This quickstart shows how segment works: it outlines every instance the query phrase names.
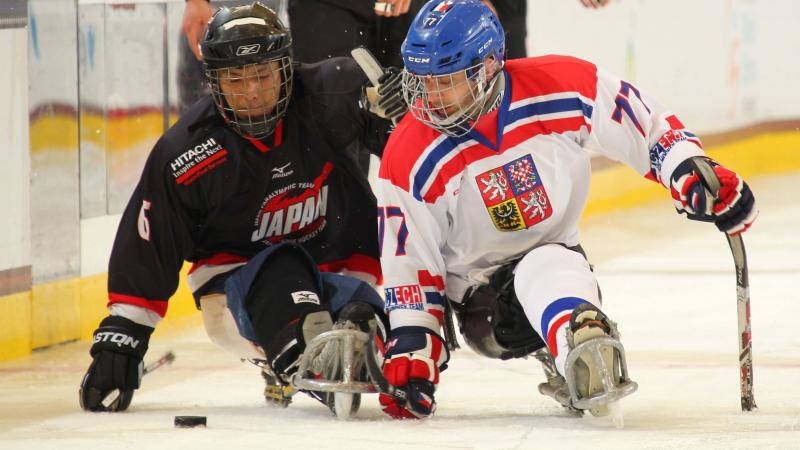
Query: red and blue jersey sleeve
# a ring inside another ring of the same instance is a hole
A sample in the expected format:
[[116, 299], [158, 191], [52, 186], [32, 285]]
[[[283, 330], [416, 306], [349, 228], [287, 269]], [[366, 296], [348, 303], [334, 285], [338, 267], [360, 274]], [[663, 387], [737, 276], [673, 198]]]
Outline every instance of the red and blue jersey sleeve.
[[384, 283], [386, 308], [393, 329], [403, 326], [424, 326], [438, 333], [444, 317], [446, 267], [441, 253], [447, 234], [446, 206], [442, 200], [432, 203], [416, 198], [409, 189], [409, 184], [401, 182], [410, 176], [406, 158], [401, 157], [414, 149], [402, 148], [409, 143], [400, 137], [404, 130], [392, 136], [383, 161], [376, 191], [378, 202], [379, 241]]
[[597, 86], [592, 113], [590, 142], [591, 146], [605, 156], [630, 166], [649, 179], [663, 184], [666, 188], [670, 188], [670, 177], [675, 167], [687, 158], [703, 154], [702, 145], [698, 137], [684, 126], [675, 114], [655, 99], [649, 96], [632, 83], [598, 69], [597, 74]]

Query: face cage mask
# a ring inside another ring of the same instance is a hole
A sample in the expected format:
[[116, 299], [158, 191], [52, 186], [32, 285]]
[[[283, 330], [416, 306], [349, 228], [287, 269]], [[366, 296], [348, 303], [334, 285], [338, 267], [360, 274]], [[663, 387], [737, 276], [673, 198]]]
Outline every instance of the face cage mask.
[[[292, 81], [293, 77], [292, 60], [290, 56], [285, 56], [279, 59], [266, 61], [262, 63], [216, 69], [207, 69], [206, 74], [215, 104], [225, 120], [236, 132], [245, 137], [260, 139], [269, 136], [276, 129], [278, 122], [286, 113], [292, 89]], [[272, 73], [277, 72], [278, 86], [270, 85], [263, 87], [264, 76], [259, 74], [260, 66], [268, 65], [274, 61], [279, 61], [279, 66]], [[230, 86], [238, 86], [230, 92], [223, 94], [221, 86], [222, 82], [228, 80]], [[278, 90], [274, 105], [270, 110], [269, 103], [274, 89]], [[235, 68], [249, 76], [235, 76], [230, 72]], [[245, 97], [254, 96], [258, 99], [255, 105], [248, 103]], [[254, 82], [258, 89], [253, 92], [250, 87]], [[236, 104], [238, 109], [231, 105]], [[231, 99], [230, 103], [226, 97]], [[262, 112], [258, 111], [267, 108]]]
[[[487, 80], [485, 64], [479, 63], [462, 71], [439, 76], [425, 75], [418, 75], [403, 70], [403, 96], [411, 114], [418, 120], [448, 136], [457, 137], [466, 135], [475, 125], [480, 116], [492, 110], [498, 105], [503, 95], [492, 95], [500, 70], [493, 75], [491, 80]], [[463, 73], [467, 76], [458, 81], [456, 75]], [[434, 87], [429, 90], [426, 86], [426, 81]]]

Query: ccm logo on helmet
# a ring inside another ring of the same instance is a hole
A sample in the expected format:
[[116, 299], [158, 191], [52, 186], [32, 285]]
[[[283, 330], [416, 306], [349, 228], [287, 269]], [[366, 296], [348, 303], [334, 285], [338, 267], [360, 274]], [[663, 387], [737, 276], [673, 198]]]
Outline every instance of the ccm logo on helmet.
[[239, 46], [236, 51], [236, 55], [239, 56], [250, 55], [259, 53], [260, 48], [260, 44], [253, 44], [247, 45]]
[[411, 56], [409, 56], [408, 59], [410, 62], [419, 63], [426, 63], [430, 61], [430, 58], [422, 58]]
[[493, 40], [491, 37], [483, 46], [478, 49], [478, 53], [481, 54], [487, 49], [492, 42]]

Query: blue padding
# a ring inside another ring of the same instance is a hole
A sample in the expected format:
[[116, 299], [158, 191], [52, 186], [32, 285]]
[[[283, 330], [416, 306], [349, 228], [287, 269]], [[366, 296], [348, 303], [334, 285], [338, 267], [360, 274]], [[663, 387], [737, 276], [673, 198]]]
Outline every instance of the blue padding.
[[228, 307], [231, 311], [241, 336], [251, 341], [256, 341], [255, 334], [245, 306], [247, 295], [252, 285], [268, 258], [272, 257], [280, 250], [291, 250], [296, 251], [305, 256], [310, 266], [317, 274], [317, 286], [322, 298], [322, 280], [319, 274], [317, 267], [312, 258], [303, 248], [294, 243], [284, 242], [267, 248], [258, 253], [246, 264], [235, 271], [225, 282], [225, 289]]
[[248, 292], [255, 281], [267, 259], [275, 255], [276, 251], [282, 249], [299, 251], [306, 257], [317, 276], [317, 283], [322, 305], [328, 305], [333, 316], [348, 303], [354, 301], [360, 301], [373, 305], [379, 312], [384, 310], [384, 302], [378, 294], [369, 284], [349, 276], [333, 273], [320, 273], [311, 256], [299, 245], [292, 243], [281, 243], [261, 251], [246, 264], [233, 272], [225, 282], [225, 293], [227, 297], [227, 305], [231, 312], [241, 336], [251, 341], [256, 341], [254, 330], [246, 309], [245, 304]]
[[377, 291], [364, 281], [348, 276], [335, 273], [322, 272], [321, 276], [325, 286], [323, 294], [324, 302], [328, 304], [333, 316], [336, 317], [338, 312], [348, 303], [358, 301], [367, 303], [375, 307], [377, 311], [383, 311], [384, 307], [384, 303]]

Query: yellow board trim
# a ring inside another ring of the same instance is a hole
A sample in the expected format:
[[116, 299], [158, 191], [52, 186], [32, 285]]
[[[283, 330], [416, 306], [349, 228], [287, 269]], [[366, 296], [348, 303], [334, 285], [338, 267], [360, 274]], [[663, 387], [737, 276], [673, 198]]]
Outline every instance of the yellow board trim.
[[0, 332], [0, 361], [17, 358], [30, 354], [31, 350], [31, 292], [28, 291], [0, 297]]
[[80, 312], [79, 305], [79, 279], [70, 279], [36, 285], [32, 287], [31, 319], [31, 345], [34, 349], [78, 339], [79, 335]]

